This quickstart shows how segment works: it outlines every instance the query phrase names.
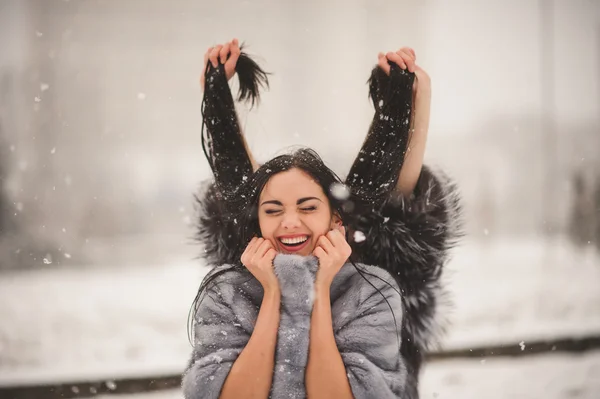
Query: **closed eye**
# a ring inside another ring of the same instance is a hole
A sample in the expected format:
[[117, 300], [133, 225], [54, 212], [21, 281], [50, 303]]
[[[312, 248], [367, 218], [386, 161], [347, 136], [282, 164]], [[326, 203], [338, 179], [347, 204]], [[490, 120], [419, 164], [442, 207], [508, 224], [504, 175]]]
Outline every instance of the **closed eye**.
[[280, 212], [280, 210], [277, 210], [269, 209], [264, 211], [266, 212], [264, 213], [269, 214], [274, 214]]
[[301, 208], [302, 211], [313, 211], [317, 209], [316, 206], [311, 206], [309, 207]]

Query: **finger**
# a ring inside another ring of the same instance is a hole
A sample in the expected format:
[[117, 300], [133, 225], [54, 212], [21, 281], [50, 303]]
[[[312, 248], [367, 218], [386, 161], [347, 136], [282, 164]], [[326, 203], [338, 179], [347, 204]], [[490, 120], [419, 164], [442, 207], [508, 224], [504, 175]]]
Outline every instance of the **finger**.
[[345, 240], [343, 238], [340, 232], [337, 228], [332, 229], [327, 235], [327, 237], [330, 242], [332, 246], [332, 247], [337, 248], [341, 246]]
[[256, 257], [260, 258], [264, 257], [268, 250], [272, 248], [274, 248], [273, 247], [272, 243], [268, 240], [263, 240], [257, 248], [255, 253]]
[[397, 54], [402, 58], [406, 65], [409, 72], [414, 72], [414, 69], [415, 63], [411, 55], [403, 51], [399, 51], [395, 54]]
[[276, 255], [277, 255], [277, 251], [273, 248], [270, 248], [266, 253], [264, 257], [266, 257], [264, 258], [270, 261], [273, 261]]
[[209, 56], [212, 51], [214, 47], [209, 47], [205, 54], [204, 55], [204, 62], [203, 64], [205, 68], [209, 59]]
[[254, 236], [256, 237], [253, 237], [247, 246], [247, 250], [250, 251], [252, 251], [258, 240], [258, 237]]
[[[333, 244], [328, 237], [329, 236], [321, 236], [317, 242], [317, 245], [321, 247], [328, 254], [332, 254], [335, 249]], [[328, 234], [328, 235], [331, 234], [331, 230]]]
[[403, 47], [398, 51], [402, 51], [408, 54], [410, 54], [414, 61], [416, 61], [416, 55], [415, 51], [411, 48], [407, 47]]
[[257, 240], [257, 237], [253, 237], [248, 244], [245, 249], [242, 255], [242, 258], [247, 257], [254, 253], [253, 250]]
[[328, 237], [331, 242], [336, 248], [341, 245], [342, 245], [347, 242], [345, 236], [345, 228], [341, 225], [339, 225], [334, 228], [328, 235]]
[[378, 65], [385, 73], [389, 75], [390, 71], [390, 66], [387, 59], [383, 53], [379, 53], [378, 61]]
[[238, 59], [240, 55], [240, 50], [239, 45], [237, 41], [237, 39], [234, 39], [230, 48], [230, 55], [228, 60], [227, 60], [225, 64], [225, 68], [227, 71], [231, 70], [235, 70], [235, 67], [237, 63]]
[[218, 59], [219, 53], [222, 47], [222, 45], [216, 45], [212, 50], [209, 56], [209, 58], [214, 68], [215, 66], [215, 69], [218, 65]]
[[325, 251], [320, 247], [316, 247], [313, 251], [313, 255], [317, 257], [320, 260], [325, 259], [327, 255]]
[[386, 54], [386, 58], [390, 61], [394, 62], [395, 63], [402, 69], [406, 69], [406, 65], [403, 59], [397, 54], [393, 52], [389, 52]]
[[253, 245], [249, 253], [253, 256], [255, 255], [257, 250], [264, 240], [262, 237], [256, 237], [256, 240]]
[[228, 42], [222, 47], [219, 53], [220, 61], [224, 65], [226, 61], [230, 51], [230, 46], [232, 45]]

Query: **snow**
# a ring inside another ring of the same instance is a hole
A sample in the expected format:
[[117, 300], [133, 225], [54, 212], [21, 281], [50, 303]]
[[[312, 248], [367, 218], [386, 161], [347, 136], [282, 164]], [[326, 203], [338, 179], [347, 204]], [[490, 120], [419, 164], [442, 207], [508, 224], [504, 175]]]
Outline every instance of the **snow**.
[[538, 240], [515, 240], [492, 240], [488, 244], [469, 242], [456, 251], [445, 277], [455, 307], [448, 316], [452, 322], [445, 344], [446, 347], [464, 347], [498, 343], [527, 341], [533, 339], [600, 334], [600, 258], [592, 247], [581, 249], [575, 248], [562, 239], [546, 242]]
[[[490, 358], [483, 364], [478, 360], [453, 360], [430, 363], [425, 369], [420, 381], [421, 399], [456, 399], [475, 398], [498, 399], [530, 399], [534, 398], [555, 399], [597, 399], [600, 391], [600, 351], [575, 356], [565, 355], [542, 355], [516, 359]], [[178, 389], [129, 395], [119, 395], [119, 399], [179, 399], [183, 396]], [[99, 395], [97, 399], [112, 399], [114, 395]]]
[[516, 359], [502, 358], [487, 358], [484, 364], [478, 360], [450, 360], [430, 363], [426, 368], [420, 383], [421, 399], [485, 398], [490, 399], [529, 399], [533, 398], [556, 399], [563, 398], [596, 399], [600, 390], [600, 351], [581, 355], [541, 355]]
[[[53, 381], [112, 380], [127, 376], [167, 375], [181, 373], [191, 352], [186, 329], [188, 312], [205, 270], [197, 261], [175, 261], [164, 265], [127, 265], [90, 269], [69, 269], [48, 265], [44, 270], [3, 273], [0, 286], [0, 385]], [[456, 252], [448, 268], [447, 282], [454, 300], [454, 310], [446, 315], [453, 322], [444, 345], [448, 348], [469, 347], [498, 343], [527, 344], [529, 340], [600, 333], [600, 260], [594, 251], [573, 249], [563, 241], [547, 242], [536, 240], [499, 240], [486, 243], [467, 243]], [[534, 372], [539, 356], [529, 358], [472, 360], [432, 363], [426, 371], [423, 387], [436, 387], [445, 382], [450, 396], [437, 397], [459, 397], [471, 383], [483, 385], [486, 379], [494, 389], [513, 378], [523, 382], [523, 387], [529, 382], [537, 395], [521, 396], [516, 390], [513, 397], [544, 397], [541, 393], [553, 370], [570, 372], [573, 384], [588, 375], [598, 380], [600, 361], [584, 357], [564, 357], [554, 354], [548, 357], [548, 372], [522, 379], [518, 371], [520, 366], [525, 374]], [[460, 383], [452, 383], [455, 366], [460, 365]], [[570, 381], [562, 381], [559, 389], [568, 389]], [[503, 389], [518, 389], [518, 383], [511, 384]]]

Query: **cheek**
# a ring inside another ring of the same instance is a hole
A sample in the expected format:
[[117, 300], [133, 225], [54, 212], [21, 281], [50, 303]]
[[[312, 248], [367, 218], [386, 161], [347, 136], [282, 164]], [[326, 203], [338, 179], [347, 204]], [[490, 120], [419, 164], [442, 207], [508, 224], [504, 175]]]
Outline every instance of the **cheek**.
[[259, 226], [262, 237], [265, 238], [269, 239], [273, 237], [276, 227], [276, 223], [274, 223], [273, 218], [263, 217], [259, 215]]
[[327, 234], [330, 228], [330, 217], [327, 213], [323, 212], [322, 214], [316, 215], [311, 215], [311, 218], [306, 223], [309, 228], [312, 232], [315, 239], [317, 239], [319, 236]]

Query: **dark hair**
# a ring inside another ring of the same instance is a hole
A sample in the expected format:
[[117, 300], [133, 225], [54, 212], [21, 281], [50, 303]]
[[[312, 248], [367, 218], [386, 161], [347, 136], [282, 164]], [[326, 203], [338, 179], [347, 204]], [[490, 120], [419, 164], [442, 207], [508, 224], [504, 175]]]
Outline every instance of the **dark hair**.
[[272, 159], [260, 167], [251, 177], [246, 184], [242, 185], [238, 191], [236, 198], [230, 201], [230, 208], [239, 215], [241, 236], [241, 242], [247, 244], [253, 236], [261, 236], [258, 220], [258, 207], [259, 197], [268, 181], [276, 174], [297, 168], [309, 175], [321, 187], [329, 202], [332, 212], [337, 214], [343, 221], [348, 219], [347, 211], [351, 206], [350, 200], [335, 194], [336, 186], [344, 187], [342, 181], [333, 170], [326, 166], [322, 159], [314, 150], [307, 148], [301, 148], [291, 153], [278, 156]]

